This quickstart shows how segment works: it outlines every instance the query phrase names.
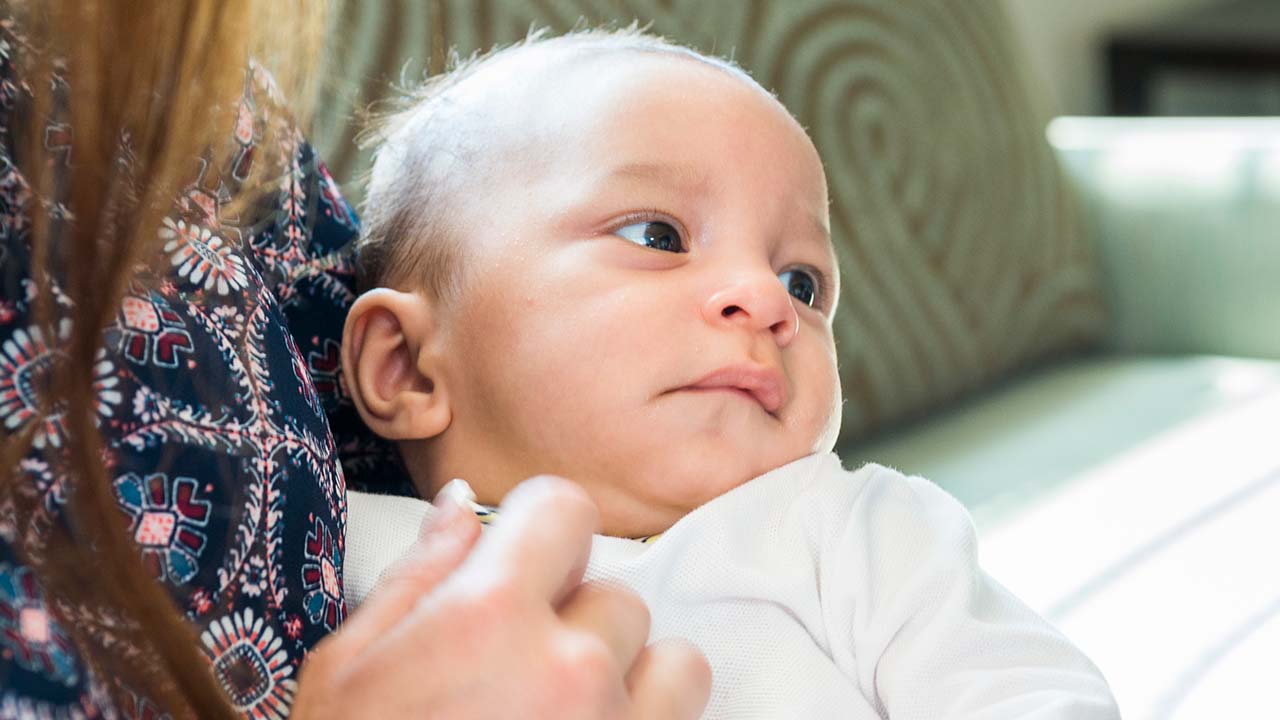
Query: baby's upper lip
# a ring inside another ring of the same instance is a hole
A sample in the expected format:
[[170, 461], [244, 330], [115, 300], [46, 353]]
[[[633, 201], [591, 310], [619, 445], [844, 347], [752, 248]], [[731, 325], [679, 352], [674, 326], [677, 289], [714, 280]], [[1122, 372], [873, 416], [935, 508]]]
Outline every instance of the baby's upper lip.
[[758, 365], [737, 364], [721, 367], [685, 387], [689, 389], [711, 389], [720, 388], [741, 390], [753, 396], [769, 414], [774, 415], [787, 401], [787, 391], [782, 373], [778, 370], [770, 367]]

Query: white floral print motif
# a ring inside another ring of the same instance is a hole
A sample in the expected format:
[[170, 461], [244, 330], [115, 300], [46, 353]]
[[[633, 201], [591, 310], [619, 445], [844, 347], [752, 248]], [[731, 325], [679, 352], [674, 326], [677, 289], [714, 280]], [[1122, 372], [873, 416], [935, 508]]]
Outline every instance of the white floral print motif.
[[208, 290], [215, 290], [220, 296], [244, 288], [248, 283], [244, 261], [221, 236], [214, 234], [209, 228], [166, 217], [158, 235], [166, 241], [164, 252], [169, 253], [172, 266], [176, 268], [178, 275], [196, 286]]

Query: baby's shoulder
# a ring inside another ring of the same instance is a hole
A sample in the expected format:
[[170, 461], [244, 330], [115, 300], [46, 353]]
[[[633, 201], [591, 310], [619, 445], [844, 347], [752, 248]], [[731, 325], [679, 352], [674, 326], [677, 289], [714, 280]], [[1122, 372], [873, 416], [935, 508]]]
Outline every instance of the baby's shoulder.
[[896, 469], [873, 463], [866, 463], [854, 469], [846, 469], [835, 455], [831, 455], [816, 467], [815, 478], [796, 497], [797, 509], [816, 519], [820, 517], [827, 534], [848, 542], [852, 536], [864, 537], [887, 534], [899, 537], [906, 535], [952, 543], [966, 539], [973, 534], [972, 521], [968, 512], [956, 498], [935, 483], [925, 478], [905, 474]]
[[932, 482], [922, 477], [907, 475], [894, 468], [868, 461], [850, 470], [834, 452], [809, 456], [776, 471], [790, 473], [789, 483], [799, 496], [809, 502], [839, 502], [849, 507], [861, 503], [882, 503], [932, 504], [951, 496]]

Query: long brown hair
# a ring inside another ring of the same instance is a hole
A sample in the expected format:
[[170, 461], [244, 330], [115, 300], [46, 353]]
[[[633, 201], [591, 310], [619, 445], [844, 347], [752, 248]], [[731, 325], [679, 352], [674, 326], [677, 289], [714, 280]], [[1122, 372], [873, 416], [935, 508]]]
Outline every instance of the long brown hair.
[[[34, 493], [19, 473], [18, 460], [31, 453], [36, 421], [2, 438], [3, 483], [0, 496], [13, 527], [14, 549], [36, 572], [54, 614], [71, 636], [91, 672], [103, 680], [118, 708], [129, 700], [124, 688], [145, 696], [175, 716], [235, 716], [198, 646], [195, 631], [176, 609], [164, 588], [145, 571], [116, 504], [102, 459], [104, 444], [95, 424], [94, 368], [103, 337], [137, 268], [159, 252], [157, 228], [201, 156], [218, 152], [220, 138], [230, 133], [249, 58], [254, 58], [273, 74], [299, 122], [306, 118], [314, 60], [324, 27], [324, 0], [8, 0], [0, 0], [0, 13], [22, 46], [10, 48], [31, 101], [14, 123], [14, 157], [33, 194], [27, 208], [32, 225], [30, 276], [37, 286], [33, 320], [51, 343], [60, 320], [71, 320], [64, 361], [53, 367], [44, 414], [61, 413], [65, 431], [64, 449], [70, 471], [65, 522], [35, 523]], [[57, 173], [45, 161], [43, 124], [57, 115], [74, 134], [73, 169]], [[274, 169], [257, 160], [253, 172], [260, 178]], [[122, 137], [128, 135], [128, 163], [122, 162]], [[50, 273], [65, 296], [55, 299]]]

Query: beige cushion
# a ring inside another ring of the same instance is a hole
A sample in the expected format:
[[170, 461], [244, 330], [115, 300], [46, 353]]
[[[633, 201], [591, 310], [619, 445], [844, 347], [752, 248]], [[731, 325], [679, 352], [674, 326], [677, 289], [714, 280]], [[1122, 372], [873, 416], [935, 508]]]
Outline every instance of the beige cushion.
[[708, 51], [732, 56], [782, 99], [809, 130], [826, 164], [832, 196], [832, 229], [842, 261], [843, 297], [836, 324], [845, 394], [844, 441], [969, 391], [1031, 360], [1095, 340], [1105, 328], [1094, 260], [1043, 134], [1044, 123], [1018, 70], [1021, 62], [1003, 8], [996, 0], [716, 2], [532, 2], [508, 0], [373, 3], [348, 0], [336, 13], [332, 24], [330, 84], [322, 103], [315, 141], [341, 181], [357, 176], [368, 160], [354, 150], [350, 106], [382, 97], [393, 80], [443, 68], [448, 45], [462, 52], [522, 38], [532, 24], [566, 31], [583, 15], [590, 23], [652, 21], [653, 31]]

